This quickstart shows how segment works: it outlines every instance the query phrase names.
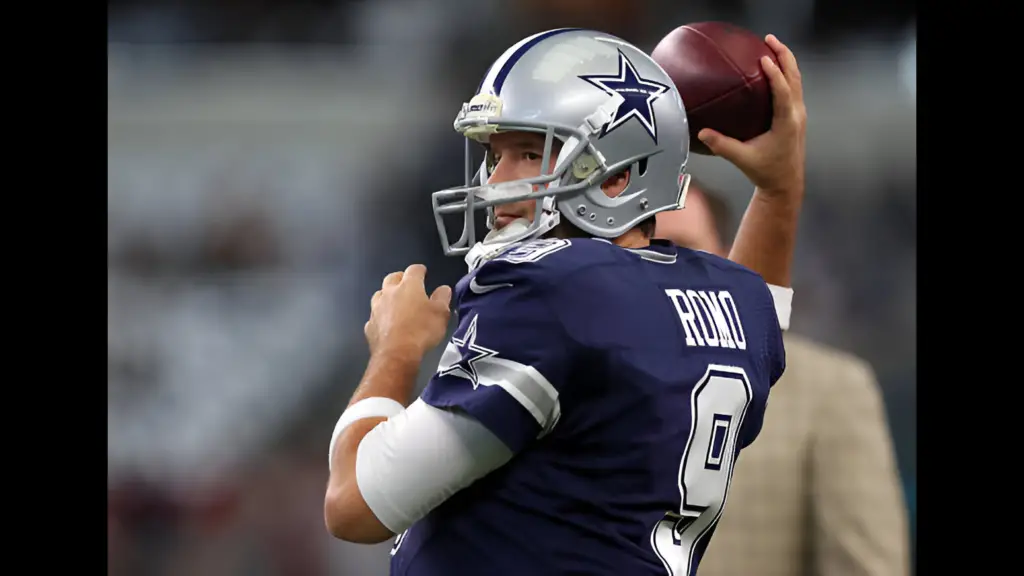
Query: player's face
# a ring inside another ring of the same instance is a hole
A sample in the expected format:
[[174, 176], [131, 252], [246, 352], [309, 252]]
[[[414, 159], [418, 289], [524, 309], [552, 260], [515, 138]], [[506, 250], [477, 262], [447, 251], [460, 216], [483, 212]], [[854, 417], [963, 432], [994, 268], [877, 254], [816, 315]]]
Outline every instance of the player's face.
[[[489, 148], [491, 165], [491, 174], [487, 184], [497, 184], [541, 175], [542, 162], [544, 150], [545, 137], [540, 134], [525, 132], [506, 132], [491, 135]], [[533, 199], [495, 206], [495, 229], [500, 229], [519, 218], [524, 218], [533, 221], [536, 204]], [[555, 139], [552, 144], [551, 156], [547, 172], [553, 171], [562, 142]], [[534, 185], [535, 192], [540, 188]]]

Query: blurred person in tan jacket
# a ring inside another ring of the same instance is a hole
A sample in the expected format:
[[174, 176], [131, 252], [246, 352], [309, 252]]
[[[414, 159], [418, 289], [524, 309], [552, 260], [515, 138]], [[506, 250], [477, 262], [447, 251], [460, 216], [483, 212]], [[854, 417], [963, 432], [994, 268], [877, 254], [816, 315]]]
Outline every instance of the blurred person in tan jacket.
[[[700, 565], [699, 576], [901, 576], [909, 573], [907, 514], [879, 386], [868, 362], [789, 332], [784, 335], [788, 368], [771, 393], [760, 438], [741, 453], [727, 498], [728, 504]], [[656, 235], [681, 245], [721, 255], [728, 253], [720, 231], [728, 228], [730, 217], [725, 204], [693, 182], [683, 210], [658, 214]]]

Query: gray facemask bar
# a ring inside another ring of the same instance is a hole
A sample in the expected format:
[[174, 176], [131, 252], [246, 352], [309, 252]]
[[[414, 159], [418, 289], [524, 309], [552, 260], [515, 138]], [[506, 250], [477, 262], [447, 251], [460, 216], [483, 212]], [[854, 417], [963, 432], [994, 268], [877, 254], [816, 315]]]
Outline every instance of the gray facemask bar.
[[[487, 199], [477, 195], [491, 187], [483, 183], [480, 169], [473, 175], [470, 137], [466, 137], [465, 160], [465, 185], [432, 193], [432, 207], [445, 256], [465, 255], [476, 242], [475, 211], [499, 205], [531, 199], [536, 199], [535, 215], [527, 231], [527, 236], [541, 227], [540, 215], [544, 198], [572, 195], [589, 188], [607, 175], [635, 163], [637, 159], [628, 159], [613, 166], [608, 166], [604, 157], [596, 148], [584, 128], [591, 128], [588, 122], [578, 128], [562, 124], [521, 120], [489, 120], [486, 125], [495, 127], [495, 131], [525, 131], [546, 134], [542, 164], [542, 172], [539, 176], [503, 183], [497, 186], [528, 185], [523, 193]], [[584, 179], [571, 184], [533, 191], [533, 185], [546, 185], [563, 178], [574, 162], [582, 156], [584, 152], [589, 153], [597, 165]], [[553, 139], [557, 132], [576, 138], [578, 142], [569, 154], [547, 175], [546, 170], [550, 163]], [[443, 214], [461, 214], [464, 218], [462, 235], [454, 244], [449, 241], [448, 230], [442, 218]], [[474, 119], [455, 122], [456, 131], [463, 132], [468, 128], [479, 127], [485, 123], [479, 120]], [[601, 129], [593, 127], [594, 133]]]

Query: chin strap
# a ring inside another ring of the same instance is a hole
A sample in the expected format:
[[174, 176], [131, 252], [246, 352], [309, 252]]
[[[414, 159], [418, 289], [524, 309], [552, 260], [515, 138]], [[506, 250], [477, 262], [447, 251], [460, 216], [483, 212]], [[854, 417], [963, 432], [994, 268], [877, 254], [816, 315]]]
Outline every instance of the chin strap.
[[507, 247], [525, 238], [526, 231], [529, 227], [529, 222], [524, 219], [519, 219], [498, 230], [491, 230], [483, 241], [478, 242], [471, 247], [465, 258], [469, 271], [473, 271], [487, 261], [492, 259], [502, 252]]
[[554, 197], [543, 198], [541, 213], [536, 224], [524, 218], [517, 219], [499, 230], [492, 229], [483, 240], [473, 245], [465, 256], [465, 260], [470, 272], [478, 268], [488, 261], [494, 258], [516, 243], [540, 237], [554, 228], [560, 221], [560, 213], [555, 207]]

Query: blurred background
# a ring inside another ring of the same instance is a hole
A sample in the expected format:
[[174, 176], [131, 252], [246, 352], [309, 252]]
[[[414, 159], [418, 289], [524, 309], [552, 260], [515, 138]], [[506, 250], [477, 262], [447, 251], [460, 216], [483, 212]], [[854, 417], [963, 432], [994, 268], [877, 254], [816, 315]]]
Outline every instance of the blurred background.
[[[809, 112], [808, 185], [797, 257], [793, 330], [856, 353], [873, 363], [883, 389], [913, 525], [916, 475], [916, 137], [914, 4], [879, 0], [686, 0], [109, 0], [108, 7], [108, 481], [109, 575], [224, 575], [373, 576], [387, 573], [389, 543], [367, 548], [333, 541], [323, 527], [322, 506], [328, 439], [361, 374], [367, 353], [362, 334], [370, 296], [385, 274], [415, 261], [428, 264], [430, 284], [453, 283], [466, 270], [461, 260], [442, 257], [427, 195], [462, 181], [462, 143], [450, 124], [492, 60], [522, 36], [566, 24], [610, 31], [649, 51], [668, 31], [683, 23], [717, 19], [776, 34], [793, 48], [801, 63]], [[743, 177], [723, 160], [695, 156], [691, 171], [741, 214], [752, 190]]]

